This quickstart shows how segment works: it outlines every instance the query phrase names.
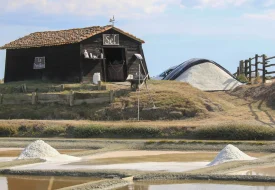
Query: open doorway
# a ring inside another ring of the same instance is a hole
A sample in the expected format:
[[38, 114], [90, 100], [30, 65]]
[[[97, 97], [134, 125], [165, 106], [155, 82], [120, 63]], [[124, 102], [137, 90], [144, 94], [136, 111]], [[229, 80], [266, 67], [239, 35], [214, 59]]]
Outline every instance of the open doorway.
[[125, 81], [127, 76], [127, 68], [125, 59], [125, 49], [123, 48], [104, 48], [104, 53], [106, 60], [106, 73], [107, 81], [112, 82], [118, 82]]

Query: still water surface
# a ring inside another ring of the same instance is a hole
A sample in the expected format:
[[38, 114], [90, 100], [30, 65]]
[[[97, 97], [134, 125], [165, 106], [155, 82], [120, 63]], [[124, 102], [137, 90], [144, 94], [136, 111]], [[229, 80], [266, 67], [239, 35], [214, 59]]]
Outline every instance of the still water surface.
[[228, 182], [221, 182], [221, 184], [216, 183], [198, 182], [195, 181], [191, 182], [186, 182], [188, 183], [180, 182], [171, 182], [167, 184], [162, 183], [162, 184], [142, 182], [135, 183], [134, 185], [130, 185], [116, 190], [275, 190], [275, 183], [248, 183], [250, 182], [244, 183], [236, 184]]
[[23, 176], [0, 176], [0, 190], [52, 190], [71, 186], [88, 182], [102, 180], [99, 178], [94, 178], [74, 177], [53, 177]]

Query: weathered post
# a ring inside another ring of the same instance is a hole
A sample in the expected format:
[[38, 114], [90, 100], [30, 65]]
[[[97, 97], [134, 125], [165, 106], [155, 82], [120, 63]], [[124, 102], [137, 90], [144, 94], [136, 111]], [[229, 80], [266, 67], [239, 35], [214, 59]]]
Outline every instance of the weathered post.
[[240, 67], [239, 65], [240, 69], [240, 74], [243, 74], [243, 66], [244, 64], [242, 59], [240, 62]]
[[32, 102], [31, 100], [32, 105], [35, 105], [36, 103], [36, 99], [37, 95], [36, 92], [32, 92], [32, 100], [31, 98]]
[[256, 54], [255, 57], [255, 76], [257, 79], [258, 75], [258, 54]]
[[98, 81], [98, 90], [101, 90], [102, 82], [100, 81]]
[[3, 96], [3, 94], [0, 94], [0, 104], [2, 104]]
[[65, 87], [65, 85], [63, 84], [61, 84], [61, 91], [64, 91]]
[[110, 103], [113, 103], [114, 101], [114, 91], [112, 89], [110, 92]]
[[20, 87], [22, 88], [22, 92], [25, 93], [27, 92], [27, 89], [26, 84], [24, 84]]
[[263, 64], [263, 76], [262, 74], [263, 79], [262, 80], [264, 84], [266, 81], [266, 66], [265, 68], [266, 64], [266, 55], [264, 54], [262, 59], [263, 61], [262, 60]]
[[244, 71], [245, 77], [247, 77], [247, 73], [248, 65], [248, 60], [245, 60], [245, 70]]
[[249, 58], [249, 63], [248, 61], [249, 65], [249, 81], [251, 84], [252, 78], [252, 70], [251, 67], [252, 67], [251, 63], [252, 65], [251, 60], [253, 59]]
[[72, 106], [74, 105], [74, 93], [71, 89], [69, 97], [69, 105]]
[[240, 75], [240, 67], [237, 67], [237, 72], [236, 77]]

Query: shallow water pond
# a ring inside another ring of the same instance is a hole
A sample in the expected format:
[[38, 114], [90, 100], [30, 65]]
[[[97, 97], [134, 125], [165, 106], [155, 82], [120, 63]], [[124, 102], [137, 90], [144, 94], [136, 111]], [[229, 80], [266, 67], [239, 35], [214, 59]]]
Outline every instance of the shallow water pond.
[[275, 176], [275, 166], [270, 166], [272, 167], [262, 167], [254, 168], [247, 170], [237, 172], [233, 172], [232, 174], [243, 175], [253, 175], [268, 176]]
[[[23, 150], [24, 149], [18, 148], [13, 148], [7, 149], [3, 148], [5, 149], [0, 149], [0, 157], [18, 157], [20, 155]], [[58, 152], [62, 154], [67, 154], [79, 152], [84, 151], [83, 149], [57, 149]]]
[[164, 183], [158, 182], [159, 183], [154, 182], [150, 183], [146, 182], [137, 182], [133, 184], [135, 185], [129, 185], [129, 186], [117, 189], [115, 190], [178, 190], [182, 189], [191, 190], [235, 190], [233, 189], [240, 190], [275, 190], [275, 183], [252, 183], [254, 182], [248, 183], [250, 182], [244, 183], [238, 183], [238, 184], [230, 182], [210, 183], [201, 181], [197, 181], [181, 182], [173, 181], [175, 182], [162, 182]]
[[3, 190], [52, 190], [71, 186], [89, 182], [101, 180], [100, 178], [94, 178], [74, 177], [56, 177], [26, 176], [0, 176], [0, 189]]

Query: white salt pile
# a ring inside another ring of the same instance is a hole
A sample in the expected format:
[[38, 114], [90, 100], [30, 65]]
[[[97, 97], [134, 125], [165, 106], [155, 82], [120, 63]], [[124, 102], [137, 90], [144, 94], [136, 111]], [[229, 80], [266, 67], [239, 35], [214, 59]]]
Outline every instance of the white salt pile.
[[60, 154], [58, 151], [42, 140], [38, 140], [28, 145], [22, 152], [17, 159], [28, 159], [37, 158], [44, 159], [48, 161], [70, 161], [79, 160], [80, 158], [75, 157], [67, 155]]
[[249, 156], [240, 150], [236, 147], [230, 144], [220, 151], [220, 152], [211, 163], [208, 164], [208, 166], [210, 166], [217, 165], [222, 163], [231, 161], [246, 160], [253, 160], [257, 158], [251, 157]]

